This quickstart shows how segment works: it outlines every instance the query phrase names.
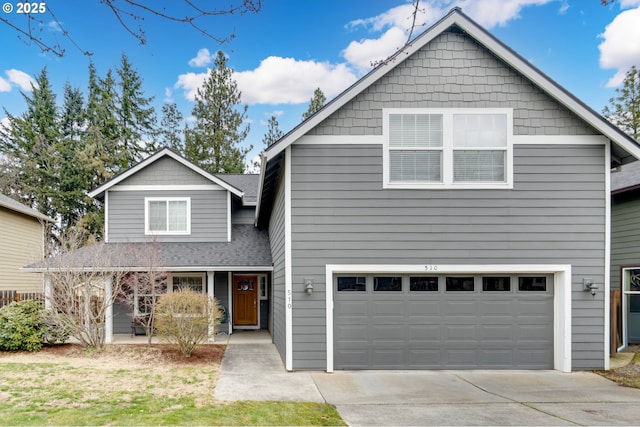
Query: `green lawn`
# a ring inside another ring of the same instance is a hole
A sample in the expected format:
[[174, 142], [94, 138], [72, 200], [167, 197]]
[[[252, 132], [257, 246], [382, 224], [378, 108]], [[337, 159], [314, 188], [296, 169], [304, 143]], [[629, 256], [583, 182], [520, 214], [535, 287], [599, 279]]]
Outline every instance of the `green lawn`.
[[123, 355], [96, 354], [67, 356], [21, 353], [17, 355], [0, 352], [0, 425], [345, 425], [332, 405], [314, 403], [241, 401], [229, 403], [216, 401], [212, 396], [219, 367], [218, 363], [185, 364], [160, 362], [152, 357], [140, 357], [129, 354]]

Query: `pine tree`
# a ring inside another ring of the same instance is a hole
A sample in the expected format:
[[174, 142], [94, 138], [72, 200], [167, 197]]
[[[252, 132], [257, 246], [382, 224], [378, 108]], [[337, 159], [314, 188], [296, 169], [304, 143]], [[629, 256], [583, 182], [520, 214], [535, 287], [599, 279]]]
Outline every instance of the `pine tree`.
[[275, 116], [273, 114], [268, 121], [268, 125], [267, 132], [263, 137], [262, 141], [263, 141], [265, 148], [270, 146], [277, 141], [283, 136], [283, 132], [279, 128], [279, 124]]
[[320, 110], [324, 105], [326, 101], [326, 98], [322, 90], [319, 87], [315, 89], [313, 96], [310, 101], [308, 109], [302, 116], [303, 120], [305, 120], [312, 116], [316, 112]]
[[622, 87], [616, 89], [617, 96], [609, 100], [609, 106], [605, 106], [603, 110], [603, 114], [607, 119], [636, 140], [640, 140], [640, 71], [634, 65], [626, 74]]
[[60, 134], [57, 121], [58, 119], [55, 100], [56, 96], [51, 87], [45, 67], [35, 78], [31, 94], [21, 93], [27, 104], [27, 111], [20, 117], [14, 116], [5, 111], [10, 125], [0, 131], [0, 150], [6, 157], [3, 167], [3, 176], [12, 176], [16, 179], [3, 189], [7, 194], [49, 216], [56, 217], [54, 200], [58, 192], [59, 162], [58, 149]]
[[183, 123], [184, 119], [183, 116], [178, 109], [176, 103], [165, 103], [162, 107], [162, 115], [161, 126], [159, 132], [159, 141], [162, 146], [170, 147], [175, 151], [179, 153], [184, 153], [183, 139], [184, 129]]
[[214, 65], [202, 87], [198, 89], [192, 113], [196, 120], [195, 126], [186, 130], [185, 135], [185, 154], [188, 159], [210, 173], [243, 173], [245, 168], [245, 157], [252, 147], [246, 148], [241, 147], [240, 143], [245, 139], [249, 131], [249, 125], [241, 128], [246, 118], [247, 106], [239, 107], [241, 100], [241, 95], [232, 76], [233, 70], [227, 66], [227, 57], [219, 50]]
[[117, 107], [119, 143], [118, 150], [121, 154], [122, 168], [129, 168], [142, 159], [145, 154], [155, 152], [156, 148], [149, 137], [154, 134], [156, 121], [155, 110], [152, 105], [153, 97], [145, 97], [142, 86], [143, 80], [133, 67], [127, 56], [122, 54], [120, 66], [116, 71], [119, 78], [117, 85], [119, 89]]

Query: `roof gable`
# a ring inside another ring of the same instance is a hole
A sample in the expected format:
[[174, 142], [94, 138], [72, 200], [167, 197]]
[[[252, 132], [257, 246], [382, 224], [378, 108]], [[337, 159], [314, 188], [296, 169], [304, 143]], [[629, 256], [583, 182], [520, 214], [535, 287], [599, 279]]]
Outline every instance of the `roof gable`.
[[323, 121], [402, 63], [438, 36], [452, 27], [455, 27], [476, 41], [505, 63], [527, 78], [560, 104], [567, 108], [599, 132], [607, 137], [621, 148], [618, 153], [622, 164], [640, 157], [640, 148], [639, 144], [559, 85], [468, 17], [458, 8], [454, 8], [443, 18], [382, 64], [378, 66], [308, 119], [303, 122], [263, 152], [263, 164], [276, 157], [288, 146], [317, 126]]
[[4, 195], [0, 194], [0, 207], [2, 207], [15, 212], [32, 217], [39, 220], [43, 220], [49, 222], [55, 222], [55, 220], [19, 202]]
[[116, 185], [121, 183], [153, 164], [166, 157], [170, 158], [174, 160], [205, 179], [218, 185], [235, 195], [242, 198], [243, 192], [229, 183], [206, 171], [192, 163], [168, 148], [164, 148], [125, 171], [98, 187], [88, 193], [89, 196], [99, 199], [103, 198], [105, 192]]

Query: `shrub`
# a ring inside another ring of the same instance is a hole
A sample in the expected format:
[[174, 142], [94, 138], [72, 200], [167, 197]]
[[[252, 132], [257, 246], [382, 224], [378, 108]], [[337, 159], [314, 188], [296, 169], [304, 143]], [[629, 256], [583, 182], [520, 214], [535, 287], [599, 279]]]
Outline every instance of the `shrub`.
[[0, 350], [16, 351], [20, 350], [33, 351], [37, 351], [41, 349], [44, 343], [51, 344], [57, 342], [64, 342], [69, 337], [63, 330], [50, 320], [49, 312], [44, 309], [42, 302], [31, 300], [24, 300], [19, 302], [14, 302], [4, 307], [0, 308]]
[[181, 290], [161, 296], [155, 311], [154, 326], [159, 337], [173, 344], [177, 345], [180, 352], [188, 357], [196, 350], [197, 346], [205, 342], [213, 330], [220, 315], [216, 301], [206, 295], [190, 290]]

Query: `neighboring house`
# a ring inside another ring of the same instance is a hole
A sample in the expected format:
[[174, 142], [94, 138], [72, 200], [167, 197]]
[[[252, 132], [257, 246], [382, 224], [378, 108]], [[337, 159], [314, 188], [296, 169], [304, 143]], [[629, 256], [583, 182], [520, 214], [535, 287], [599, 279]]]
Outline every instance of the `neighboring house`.
[[25, 274], [19, 271], [25, 265], [41, 259], [44, 255], [45, 233], [45, 224], [55, 222], [51, 218], [4, 195], [0, 194], [0, 290], [14, 290], [20, 292], [43, 292], [43, 278], [41, 274], [35, 275]]
[[[608, 368], [609, 335], [610, 167], [640, 158], [640, 146], [465, 16], [458, 8], [263, 152], [261, 176], [210, 175], [166, 148], [89, 193], [106, 204], [106, 245], [117, 252], [156, 240], [166, 270], [172, 272], [171, 287], [189, 286], [218, 297], [228, 309], [230, 321], [223, 329], [268, 328], [288, 370], [383, 369], [596, 369]], [[107, 333], [126, 331], [116, 306], [113, 328], [108, 324]], [[600, 286], [594, 296], [583, 289], [586, 281]], [[137, 267], [131, 260], [118, 267]]]
[[623, 166], [619, 170], [611, 175], [612, 213], [611, 221], [612, 225], [611, 264], [611, 289], [621, 289], [621, 323], [622, 329], [620, 334], [622, 338], [621, 347], [640, 343], [640, 162], [634, 162]]

